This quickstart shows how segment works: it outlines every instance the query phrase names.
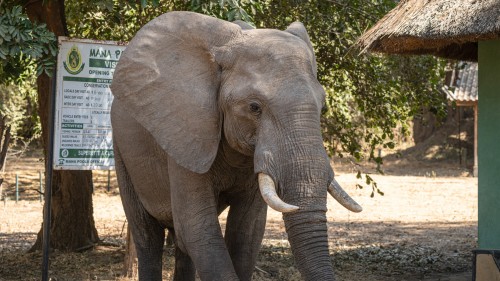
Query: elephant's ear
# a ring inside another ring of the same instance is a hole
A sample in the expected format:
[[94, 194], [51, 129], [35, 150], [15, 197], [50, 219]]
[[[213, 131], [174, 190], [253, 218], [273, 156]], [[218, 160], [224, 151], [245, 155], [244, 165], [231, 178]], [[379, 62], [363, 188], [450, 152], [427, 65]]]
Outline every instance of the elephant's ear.
[[314, 75], [316, 76], [317, 74], [317, 66], [313, 48], [307, 32], [304, 26], [301, 22], [293, 22], [285, 31], [294, 35], [302, 39], [307, 45], [308, 46], [312, 56], [313, 70]]
[[143, 126], [148, 130], [157, 142], [179, 165], [198, 173], [204, 173], [208, 171], [216, 156], [220, 139], [221, 121], [217, 100], [220, 81], [220, 69], [212, 54], [212, 49], [221, 47], [241, 35], [241, 28], [236, 25], [210, 17], [190, 12], [172, 12], [160, 16], [143, 27], [132, 40], [122, 55], [116, 69], [111, 89], [116, 99], [129, 110], [130, 114]]

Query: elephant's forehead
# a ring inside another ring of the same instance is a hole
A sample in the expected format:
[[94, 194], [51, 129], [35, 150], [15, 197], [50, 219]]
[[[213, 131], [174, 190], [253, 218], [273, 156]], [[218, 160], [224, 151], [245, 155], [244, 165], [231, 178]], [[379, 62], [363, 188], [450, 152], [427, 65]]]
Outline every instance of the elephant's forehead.
[[275, 30], [256, 30], [252, 33], [245, 34], [245, 40], [233, 46], [228, 53], [229, 60], [225, 60], [226, 67], [246, 77], [250, 80], [254, 78], [260, 81], [276, 78], [286, 79], [288, 76], [296, 79], [300, 76], [309, 77], [313, 74], [313, 63], [314, 57], [306, 43], [299, 38], [286, 32]]
[[250, 93], [259, 93], [269, 98], [274, 98], [295, 92], [318, 92], [317, 97], [321, 100], [322, 90], [313, 73], [313, 55], [311, 51], [303, 40], [289, 33], [276, 30], [258, 29], [245, 32], [243, 40], [225, 50], [224, 59], [223, 76], [222, 93], [233, 97], [240, 96], [246, 97]]
[[239, 58], [233, 67], [228, 70], [223, 72], [223, 85], [231, 88], [233, 93], [241, 91], [246, 92], [250, 91], [255, 92], [263, 91], [270, 94], [285, 86], [294, 87], [298, 85], [309, 84], [317, 81], [312, 73], [312, 68], [308, 62], [293, 56], [276, 56], [272, 58], [262, 57], [251, 59], [245, 59]]
[[223, 80], [221, 90], [224, 96], [239, 97], [242, 99], [248, 98], [249, 95], [264, 96], [268, 99], [282, 98], [294, 94], [298, 94], [301, 96], [306, 93], [310, 94], [309, 98], [314, 98], [318, 104], [322, 104], [323, 94], [323, 89], [312, 73], [311, 66], [305, 63], [301, 66], [297, 63], [290, 63], [287, 58], [284, 63], [283, 60], [273, 61], [262, 59], [239, 64], [239, 66], [228, 71], [223, 72]]
[[270, 29], [256, 29], [254, 30], [249, 30], [244, 33], [244, 40], [235, 46], [236, 51], [242, 56], [253, 60], [262, 58], [274, 60], [281, 60], [284, 58], [299, 59], [311, 61], [313, 58], [305, 42], [299, 38], [287, 32]]

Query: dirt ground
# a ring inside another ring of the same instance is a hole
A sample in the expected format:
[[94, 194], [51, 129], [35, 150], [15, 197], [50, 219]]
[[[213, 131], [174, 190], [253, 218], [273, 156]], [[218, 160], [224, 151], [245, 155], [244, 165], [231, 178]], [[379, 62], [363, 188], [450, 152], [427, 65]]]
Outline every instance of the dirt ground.
[[[361, 214], [350, 213], [332, 199], [328, 201], [328, 219], [330, 250], [338, 280], [449, 280], [459, 281], [471, 279], [472, 252], [477, 246], [477, 179], [469, 176], [466, 170], [457, 167], [459, 163], [423, 162], [414, 162], [395, 158], [384, 165], [385, 175], [371, 174], [385, 195], [370, 197], [371, 187], [357, 188], [356, 169], [353, 165], [339, 162], [334, 165], [338, 181], [365, 209]], [[39, 152], [26, 152], [23, 157], [9, 156], [4, 174], [3, 195], [0, 204], [0, 280], [41, 280], [41, 252], [26, 253], [34, 242], [42, 221], [42, 204], [36, 191], [39, 185], [39, 172], [44, 169]], [[95, 193], [93, 198], [95, 222], [102, 243], [90, 251], [79, 253], [65, 253], [57, 251], [51, 253], [50, 275], [53, 280], [130, 280], [121, 276], [123, 265], [126, 221], [121, 205], [113, 172], [111, 172], [110, 192], [107, 191], [107, 172], [94, 172]], [[263, 244], [254, 273], [254, 280], [302, 280], [295, 267], [280, 214], [269, 209], [267, 227]], [[173, 248], [165, 247], [164, 280], [171, 280]], [[19, 176], [20, 201], [15, 203], [15, 173]], [[224, 224], [224, 214], [220, 220]]]

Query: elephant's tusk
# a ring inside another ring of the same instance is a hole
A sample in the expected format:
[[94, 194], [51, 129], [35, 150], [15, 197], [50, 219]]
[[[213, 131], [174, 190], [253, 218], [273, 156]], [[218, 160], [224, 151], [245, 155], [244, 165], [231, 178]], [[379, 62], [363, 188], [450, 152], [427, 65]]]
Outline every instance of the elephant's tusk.
[[273, 179], [269, 175], [262, 173], [258, 173], [258, 181], [261, 194], [265, 202], [272, 208], [277, 211], [284, 213], [288, 212], [292, 212], [297, 210], [300, 208], [297, 206], [291, 205], [284, 202], [278, 197]]
[[341, 187], [338, 182], [337, 182], [334, 178], [328, 188], [328, 191], [333, 198], [337, 200], [340, 204], [349, 210], [353, 212], [360, 212], [362, 211], [362, 207], [349, 196]]

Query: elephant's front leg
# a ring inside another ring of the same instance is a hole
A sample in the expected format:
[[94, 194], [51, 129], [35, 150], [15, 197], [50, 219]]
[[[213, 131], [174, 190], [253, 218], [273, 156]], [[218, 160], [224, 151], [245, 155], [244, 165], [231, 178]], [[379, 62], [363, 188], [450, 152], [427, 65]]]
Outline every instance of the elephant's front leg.
[[230, 205], [225, 234], [226, 243], [234, 266], [237, 274], [240, 280], [247, 281], [251, 280], [258, 254], [264, 234], [267, 214], [267, 206], [264, 202], [257, 186], [245, 192], [238, 193], [229, 198]]
[[217, 203], [209, 174], [198, 174], [190, 171], [176, 164], [173, 160], [169, 160], [169, 170], [171, 189], [172, 210], [173, 214], [177, 246], [191, 257], [201, 280], [206, 281], [239, 280], [233, 267], [230, 256], [226, 247], [218, 219], [217, 208]]
[[[175, 265], [174, 276], [173, 281], [195, 281], [195, 276], [196, 270], [192, 261], [190, 257], [183, 251], [179, 247], [175, 241]], [[169, 228], [169, 238], [171, 235], [173, 239], [176, 240], [175, 235], [175, 231], [173, 228]]]

